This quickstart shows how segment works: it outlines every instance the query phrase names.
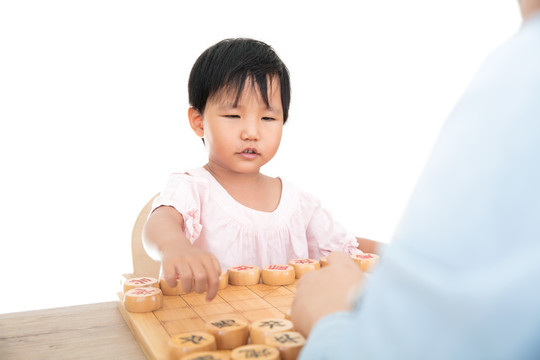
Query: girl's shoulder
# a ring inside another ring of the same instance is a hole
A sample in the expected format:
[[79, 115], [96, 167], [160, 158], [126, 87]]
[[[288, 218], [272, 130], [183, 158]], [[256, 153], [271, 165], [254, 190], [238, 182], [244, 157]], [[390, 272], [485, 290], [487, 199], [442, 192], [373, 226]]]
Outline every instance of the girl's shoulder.
[[196, 183], [208, 183], [209, 181], [206, 170], [201, 167], [199, 168], [194, 168], [184, 172], [174, 172], [169, 175], [169, 181], [173, 180], [185, 182]]
[[175, 208], [184, 216], [196, 209], [200, 209], [209, 197], [209, 185], [208, 180], [201, 176], [196, 169], [195, 171], [190, 171], [182, 173], [171, 173], [165, 185], [157, 197], [153, 200], [153, 209], [162, 206], [171, 206]]
[[162, 195], [169, 194], [169, 195], [176, 194], [180, 192], [190, 191], [200, 193], [205, 193], [209, 191], [209, 181], [200, 170], [199, 168], [195, 168], [185, 172], [181, 172], [171, 173], [168, 178], [167, 182], [162, 192]]
[[311, 193], [305, 190], [293, 183], [283, 179], [284, 178], [280, 178], [282, 185], [284, 198], [285, 196], [289, 202], [296, 204], [305, 211], [310, 209], [314, 209], [320, 206], [321, 202], [320, 199]]

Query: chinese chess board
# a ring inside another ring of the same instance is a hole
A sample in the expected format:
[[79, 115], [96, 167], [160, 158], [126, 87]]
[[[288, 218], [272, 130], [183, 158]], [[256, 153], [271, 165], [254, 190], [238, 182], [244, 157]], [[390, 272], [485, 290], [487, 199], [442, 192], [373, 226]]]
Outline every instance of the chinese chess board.
[[153, 360], [168, 360], [168, 341], [170, 336], [180, 333], [194, 331], [204, 331], [204, 324], [209, 321], [224, 317], [229, 317], [242, 320], [248, 323], [265, 318], [285, 318], [286, 312], [290, 309], [296, 290], [296, 280], [294, 284], [283, 286], [271, 286], [263, 284], [244, 286], [228, 285], [225, 289], [219, 290], [215, 299], [209, 303], [205, 301], [205, 294], [192, 293], [178, 296], [163, 296], [163, 303], [161, 308], [153, 312], [141, 313], [131, 313], [126, 310], [122, 301], [123, 294], [119, 293], [118, 308], [147, 357]]

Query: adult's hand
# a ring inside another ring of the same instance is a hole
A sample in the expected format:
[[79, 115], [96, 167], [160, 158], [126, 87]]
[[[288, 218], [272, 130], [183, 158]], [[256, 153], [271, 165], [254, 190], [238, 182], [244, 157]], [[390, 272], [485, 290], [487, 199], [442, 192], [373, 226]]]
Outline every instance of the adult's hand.
[[296, 295], [291, 310], [291, 318], [297, 331], [307, 337], [315, 323], [328, 314], [341, 311], [347, 311], [352, 309], [352, 304], [351, 300], [361, 285], [363, 277], [363, 274], [356, 263], [351, 259], [350, 255], [343, 253], [331, 253], [328, 257], [328, 265], [320, 270], [307, 273], [299, 280]]

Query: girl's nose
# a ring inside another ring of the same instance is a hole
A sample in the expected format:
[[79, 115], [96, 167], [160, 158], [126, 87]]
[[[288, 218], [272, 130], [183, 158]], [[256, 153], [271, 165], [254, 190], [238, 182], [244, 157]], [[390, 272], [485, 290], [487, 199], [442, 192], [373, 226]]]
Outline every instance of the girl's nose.
[[260, 135], [259, 130], [259, 121], [256, 119], [245, 119], [243, 122], [243, 126], [241, 136], [243, 140], [258, 140]]

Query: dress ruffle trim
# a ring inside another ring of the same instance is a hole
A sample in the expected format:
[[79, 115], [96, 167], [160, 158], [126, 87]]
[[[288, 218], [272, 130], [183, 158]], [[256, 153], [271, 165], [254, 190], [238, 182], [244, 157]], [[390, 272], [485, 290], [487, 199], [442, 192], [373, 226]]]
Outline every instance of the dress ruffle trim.
[[191, 209], [183, 214], [184, 220], [184, 231], [186, 236], [190, 241], [192, 243], [199, 238], [202, 228], [200, 221], [200, 213], [199, 209]]

